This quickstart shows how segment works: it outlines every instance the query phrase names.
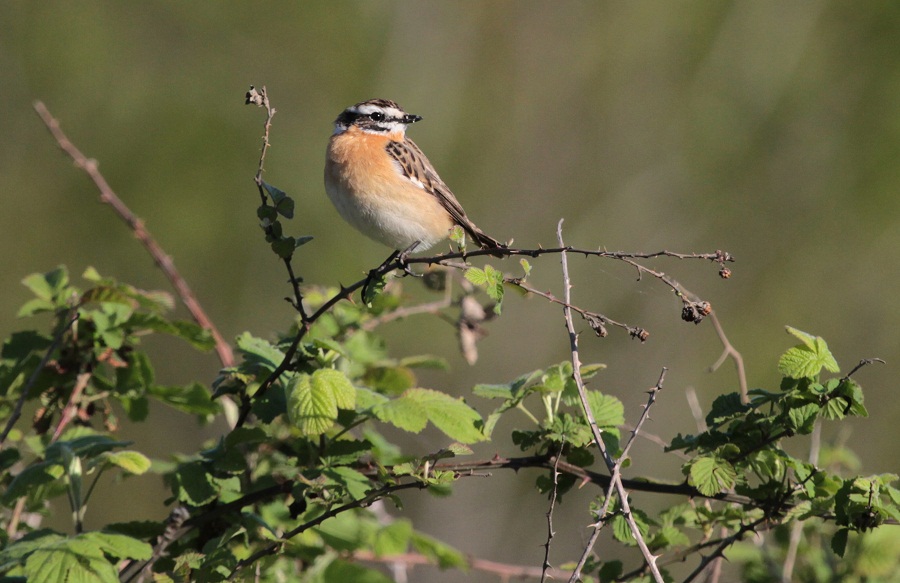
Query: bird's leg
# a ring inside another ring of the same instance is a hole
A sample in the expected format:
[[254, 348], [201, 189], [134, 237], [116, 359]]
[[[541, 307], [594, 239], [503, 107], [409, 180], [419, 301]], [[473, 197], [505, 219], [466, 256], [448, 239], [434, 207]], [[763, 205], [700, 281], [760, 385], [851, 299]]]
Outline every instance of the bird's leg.
[[409, 267], [408, 260], [409, 255], [420, 245], [421, 241], [416, 241], [398, 254], [397, 258], [398, 258], [401, 268], [405, 275], [410, 275], [416, 277], [422, 277], [422, 275], [414, 273]]
[[421, 242], [417, 241], [402, 251], [396, 250], [390, 254], [386, 260], [376, 268], [370, 270], [361, 291], [362, 298], [364, 303], [368, 303], [372, 298], [369, 297], [369, 291], [371, 283], [378, 277], [382, 277], [387, 273], [383, 270], [394, 261], [399, 259], [399, 266], [405, 275], [410, 275], [416, 277], [421, 277], [423, 276], [410, 270], [408, 263], [408, 256]]

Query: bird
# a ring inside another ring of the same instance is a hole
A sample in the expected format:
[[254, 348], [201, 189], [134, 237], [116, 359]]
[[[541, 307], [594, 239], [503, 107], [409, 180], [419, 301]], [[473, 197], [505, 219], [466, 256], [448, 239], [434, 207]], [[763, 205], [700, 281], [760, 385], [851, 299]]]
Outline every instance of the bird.
[[343, 219], [366, 236], [395, 250], [389, 260], [399, 256], [402, 260], [414, 251], [425, 251], [448, 237], [452, 228], [457, 224], [481, 249], [505, 249], [506, 245], [486, 234], [469, 219], [460, 203], [423, 152], [406, 134], [408, 126], [421, 120], [421, 116], [408, 113], [394, 101], [383, 99], [371, 99], [348, 107], [335, 119], [333, 133], [328, 143], [324, 176], [326, 192]]

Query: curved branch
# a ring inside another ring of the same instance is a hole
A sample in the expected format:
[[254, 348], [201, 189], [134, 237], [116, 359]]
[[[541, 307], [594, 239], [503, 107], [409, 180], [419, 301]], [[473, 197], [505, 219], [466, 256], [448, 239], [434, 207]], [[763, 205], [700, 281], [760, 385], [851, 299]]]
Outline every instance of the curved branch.
[[76, 166], [85, 172], [94, 183], [100, 193], [100, 201], [111, 206], [119, 217], [126, 223], [162, 271], [197, 324], [209, 331], [215, 342], [215, 348], [220, 361], [225, 368], [234, 365], [233, 351], [203, 309], [192, 290], [176, 268], [171, 257], [167, 255], [142, 222], [114, 192], [98, 169], [96, 160], [88, 159], [67, 137], [62, 131], [58, 122], [41, 101], [36, 101], [33, 107], [61, 148], [74, 162]]

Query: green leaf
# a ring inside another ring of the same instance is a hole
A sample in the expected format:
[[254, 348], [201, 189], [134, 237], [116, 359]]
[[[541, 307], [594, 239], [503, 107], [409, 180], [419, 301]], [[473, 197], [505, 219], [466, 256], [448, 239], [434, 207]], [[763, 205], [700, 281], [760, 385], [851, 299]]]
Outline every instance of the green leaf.
[[221, 407], [218, 402], [213, 401], [208, 389], [200, 383], [195, 382], [184, 386], [166, 386], [152, 385], [146, 389], [148, 393], [163, 403], [180, 411], [202, 417], [211, 417], [220, 413]]
[[128, 536], [113, 533], [97, 532], [90, 532], [66, 539], [40, 538], [43, 544], [26, 557], [24, 572], [29, 581], [66, 581], [72, 583], [115, 583], [119, 582], [117, 569], [106, 556], [144, 560], [150, 558], [153, 548], [148, 544]]
[[790, 334], [801, 340], [805, 346], [811, 349], [815, 349], [816, 343], [816, 337], [808, 333], [799, 330], [790, 326], [785, 326], [786, 331]]
[[401, 397], [375, 405], [372, 409], [373, 414], [381, 421], [389, 423], [405, 431], [419, 433], [426, 427], [428, 420], [427, 412], [424, 406], [412, 399]]
[[822, 338], [813, 336], [787, 326], [787, 331], [804, 342], [787, 350], [781, 357], [778, 364], [778, 370], [785, 376], [796, 379], [807, 378], [815, 378], [823, 368], [830, 372], [839, 372], [839, 366]]
[[801, 434], [808, 434], [812, 432], [817, 415], [820, 409], [819, 404], [811, 403], [798, 407], [794, 407], [788, 410], [787, 414], [790, 422], [789, 427], [795, 432]]
[[141, 328], [171, 335], [186, 341], [199, 350], [208, 351], [215, 347], [215, 341], [210, 331], [193, 322], [176, 320], [171, 321], [158, 314], [140, 312], [132, 315], [128, 320], [127, 325], [136, 328]]
[[151, 464], [150, 459], [138, 452], [134, 451], [122, 451], [113, 453], [107, 452], [100, 457], [112, 465], [117, 466], [129, 473], [135, 475], [139, 475], [144, 473], [149, 470]]
[[714, 401], [709, 412], [706, 417], [707, 426], [714, 427], [726, 421], [743, 414], [750, 409], [750, 405], [742, 403], [740, 394], [736, 393], [729, 393], [718, 396]]
[[450, 546], [434, 538], [419, 532], [414, 532], [411, 536], [411, 544], [416, 551], [434, 561], [441, 569], [456, 568], [464, 571], [467, 570], [468, 564], [463, 554]]
[[520, 258], [520, 264], [523, 270], [524, 274], [523, 279], [527, 278], [530, 274], [532, 270], [532, 265], [524, 258]]
[[15, 477], [1, 497], [5, 505], [10, 505], [18, 498], [30, 494], [37, 494], [39, 487], [54, 482], [64, 475], [64, 467], [57, 461], [45, 461], [28, 466]]
[[697, 457], [690, 464], [689, 483], [698, 489], [703, 495], [712, 496], [724, 490], [731, 489], [735, 484], [737, 473], [732, 465], [723, 459], [711, 456]]
[[39, 299], [49, 301], [55, 301], [59, 295], [68, 285], [69, 281], [67, 269], [64, 266], [60, 266], [55, 269], [46, 273], [42, 274], [35, 273], [25, 277], [21, 283], [27, 287]]
[[289, 420], [306, 435], [319, 435], [331, 428], [337, 419], [338, 409], [354, 409], [356, 401], [356, 390], [342, 372], [332, 369], [320, 369], [309, 375], [298, 375], [288, 389], [288, 403], [287, 408]]
[[335, 396], [322, 385], [313, 386], [310, 375], [303, 374], [294, 378], [287, 388], [288, 394], [287, 412], [291, 423], [302, 431], [304, 435], [312, 436], [322, 434], [332, 427], [337, 418], [338, 410]]
[[599, 427], [617, 427], [624, 423], [624, 406], [622, 402], [615, 397], [603, 394], [597, 391], [587, 391], [587, 399], [596, 422]]
[[[263, 369], [268, 373], [273, 372], [281, 363], [284, 359], [284, 353], [270, 343], [266, 341], [251, 335], [246, 331], [237, 337], [236, 342], [236, 348], [243, 356], [246, 361], [251, 364]], [[283, 380], [286, 375], [281, 375]]]
[[180, 465], [172, 475], [172, 488], [176, 498], [194, 506], [200, 506], [214, 500], [218, 492], [206, 467], [202, 462], [195, 461]]
[[505, 290], [503, 285], [504, 283], [504, 277], [502, 272], [495, 269], [489, 265], [485, 265], [484, 272], [486, 281], [485, 288], [488, 297], [495, 301], [494, 311], [497, 315], [501, 315], [502, 306], [502, 302]]
[[466, 244], [465, 231], [460, 225], [455, 225], [451, 228], [448, 236], [450, 240], [460, 248], [465, 250]]
[[342, 583], [346, 582], [363, 583], [393, 583], [393, 580], [382, 573], [374, 569], [364, 567], [354, 563], [350, 563], [343, 560], [335, 560], [329, 564], [322, 574], [321, 583]]
[[292, 198], [288, 196], [285, 192], [263, 181], [262, 185], [271, 198], [276, 211], [283, 216], [289, 219], [293, 217], [295, 203]]
[[[616, 514], [613, 518], [612, 522], [614, 538], [620, 542], [628, 546], [636, 546], [637, 542], [634, 536], [626, 518], [621, 514]], [[642, 512], [636, 509], [632, 508], [632, 516], [643, 538], [645, 539], [649, 530], [648, 517]]]
[[479, 414], [462, 400], [434, 390], [419, 388], [414, 388], [405, 392], [400, 398], [410, 400], [422, 406], [425, 410], [428, 419], [439, 429], [452, 439], [464, 443], [474, 443], [485, 439], [479, 428], [482, 424], [482, 420]]
[[413, 532], [412, 524], [409, 520], [403, 519], [396, 519], [391, 523], [381, 529], [376, 533], [373, 548], [376, 556], [381, 557], [403, 554], [407, 552], [408, 548]]
[[470, 267], [465, 273], [465, 278], [474, 284], [478, 286], [485, 286], [488, 280], [484, 270], [474, 267]]
[[296, 241], [293, 237], [287, 236], [281, 236], [271, 242], [271, 248], [277, 255], [283, 259], [289, 259], [292, 257], [293, 253], [297, 246]]
[[345, 489], [350, 496], [355, 500], [359, 500], [364, 498], [369, 490], [373, 487], [371, 480], [359, 472], [349, 467], [339, 466], [341, 467], [327, 468], [323, 470], [323, 474]]
[[77, 538], [82, 538], [94, 544], [108, 555], [118, 558], [128, 558], [140, 560], [150, 559], [152, 552], [152, 547], [148, 544], [132, 537], [117, 533], [97, 531], [81, 534]]
[[833, 536], [831, 542], [831, 548], [837, 556], [843, 558], [848, 541], [849, 530], [846, 528], [840, 528]]

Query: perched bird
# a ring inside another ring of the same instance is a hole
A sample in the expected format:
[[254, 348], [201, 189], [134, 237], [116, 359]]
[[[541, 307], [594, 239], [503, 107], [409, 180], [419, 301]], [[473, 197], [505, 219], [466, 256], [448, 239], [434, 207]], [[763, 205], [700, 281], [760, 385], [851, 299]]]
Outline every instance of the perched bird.
[[423, 251], [446, 238], [454, 225], [459, 225], [478, 246], [484, 249], [505, 248], [503, 244], [487, 235], [472, 223], [452, 192], [417, 145], [405, 135], [407, 126], [421, 120], [420, 116], [407, 113], [394, 101], [375, 99], [362, 102], [347, 108], [338, 116], [328, 145], [325, 170], [325, 185], [328, 196], [342, 217], [363, 234], [400, 252], [401, 258], [414, 251]]

